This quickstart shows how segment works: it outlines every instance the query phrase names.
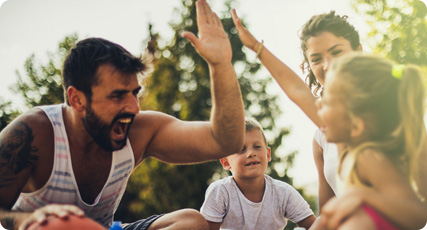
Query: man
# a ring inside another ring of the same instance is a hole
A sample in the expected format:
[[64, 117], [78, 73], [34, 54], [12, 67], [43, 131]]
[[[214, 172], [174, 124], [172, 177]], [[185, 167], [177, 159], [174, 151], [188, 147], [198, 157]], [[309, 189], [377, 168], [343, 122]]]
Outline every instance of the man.
[[[192, 44], [208, 63], [210, 70], [213, 104], [211, 122], [185, 122], [159, 112], [138, 110], [138, 94], [141, 89], [138, 78], [140, 73], [145, 70], [146, 64], [118, 45], [100, 38], [90, 38], [79, 42], [64, 62], [63, 76], [66, 95], [66, 104], [40, 107], [28, 111], [9, 124], [0, 134], [0, 222], [9, 229], [25, 229], [30, 223], [46, 221], [46, 215], [56, 215], [63, 218], [70, 214], [79, 215], [87, 215], [107, 227], [112, 223], [113, 215], [124, 192], [129, 176], [133, 169], [147, 157], [153, 157], [165, 162], [182, 164], [207, 161], [221, 158], [239, 151], [242, 145], [244, 136], [244, 113], [240, 90], [231, 61], [231, 45], [219, 19], [211, 10], [205, 0], [196, 1], [199, 38], [187, 31], [183, 34]], [[207, 223], [197, 210], [185, 209], [159, 216], [153, 216], [126, 226], [125, 229], [207, 229]]]

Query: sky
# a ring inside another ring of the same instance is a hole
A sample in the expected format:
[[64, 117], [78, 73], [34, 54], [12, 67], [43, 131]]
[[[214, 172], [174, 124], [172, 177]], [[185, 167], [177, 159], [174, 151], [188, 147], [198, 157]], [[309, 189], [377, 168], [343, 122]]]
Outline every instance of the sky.
[[[93, 36], [102, 37], [120, 44], [133, 53], [138, 54], [144, 49], [143, 42], [148, 36], [148, 23], [151, 22], [154, 26], [153, 30], [161, 35], [162, 39], [160, 45], [168, 44], [174, 32], [168, 23], [179, 18], [173, 8], [181, 6], [181, 0], [23, 0], [0, 0], [0, 99], [13, 101], [13, 105], [22, 108], [23, 103], [17, 95], [10, 91], [9, 87], [17, 82], [16, 70], [24, 74], [23, 68], [25, 60], [32, 54], [36, 54], [36, 60], [46, 60], [47, 52], [56, 52], [58, 43], [66, 36], [76, 32], [80, 39]], [[239, 0], [235, 6], [239, 16], [245, 19], [249, 29], [257, 39], [264, 40], [264, 44], [280, 59], [293, 69], [299, 76], [303, 77], [299, 65], [303, 59], [299, 46], [298, 32], [301, 27], [312, 15], [327, 12], [334, 10], [339, 14], [345, 14], [349, 16], [349, 20], [360, 31], [363, 46], [369, 49], [363, 42], [368, 30], [362, 19], [358, 17], [350, 6], [350, 0]], [[280, 95], [279, 103], [283, 113], [275, 122], [276, 126], [290, 128], [291, 134], [284, 139], [283, 146], [275, 153], [282, 156], [293, 151], [298, 151], [295, 166], [290, 172], [296, 187], [304, 187], [313, 193], [317, 193], [317, 174], [312, 154], [312, 138], [316, 127], [295, 104], [291, 102], [275, 82], [269, 89], [269, 93]], [[223, 12], [225, 8], [223, 0], [208, 0], [215, 12]], [[264, 67], [257, 76], [269, 77], [268, 71]], [[251, 61], [255, 60], [255, 56], [251, 51], [246, 50], [250, 55]]]

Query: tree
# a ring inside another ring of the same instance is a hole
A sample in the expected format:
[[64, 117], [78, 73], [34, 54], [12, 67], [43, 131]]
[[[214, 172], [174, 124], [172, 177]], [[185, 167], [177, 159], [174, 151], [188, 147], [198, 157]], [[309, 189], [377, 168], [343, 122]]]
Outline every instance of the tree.
[[[207, 64], [199, 55], [188, 41], [180, 36], [181, 31], [190, 31], [197, 35], [196, 15], [194, 1], [188, 1], [182, 0], [182, 10], [175, 9], [182, 16], [178, 23], [171, 23], [171, 27], [176, 32], [170, 44], [162, 48], [157, 46], [159, 35], [153, 32], [153, 27], [149, 26], [149, 33], [148, 47], [153, 56], [153, 72], [146, 77], [144, 87], [144, 94], [141, 101], [141, 107], [145, 110], [155, 110], [165, 112], [183, 120], [209, 120], [211, 104], [209, 73]], [[199, 209], [204, 201], [204, 194], [208, 185], [213, 180], [227, 175], [218, 161], [188, 166], [175, 166], [161, 163], [153, 159], [147, 159], [136, 169], [130, 180], [129, 186], [116, 215], [116, 219], [129, 221], [154, 214], [168, 212], [187, 207]], [[271, 78], [258, 78], [254, 75], [260, 68], [260, 64], [248, 62], [246, 55], [243, 51], [243, 45], [240, 40], [229, 13], [233, 1], [226, 1], [227, 8], [222, 17], [222, 22], [232, 44], [233, 54], [232, 62], [235, 67], [240, 85], [246, 111], [261, 123], [271, 138], [270, 146], [273, 154], [269, 169], [269, 175], [292, 184], [292, 179], [287, 175], [287, 171], [283, 173], [275, 171], [274, 164], [286, 164], [291, 169], [296, 152], [289, 154], [287, 158], [281, 159], [274, 154], [276, 149], [280, 146], [283, 137], [290, 133], [286, 128], [275, 126], [274, 121], [281, 112], [278, 106], [276, 95], [270, 95], [267, 91], [267, 86], [272, 83]], [[289, 229], [295, 226], [290, 224]]]
[[[34, 54], [27, 58], [24, 65], [26, 74], [22, 75], [17, 70], [18, 82], [10, 88], [14, 92], [21, 95], [24, 99], [25, 105], [30, 108], [39, 105], [62, 103], [64, 100], [61, 72], [62, 61], [74, 45], [78, 39], [78, 35], [74, 34], [66, 37], [63, 41], [59, 43], [57, 53], [48, 53], [49, 62], [44, 65], [36, 63], [36, 59]], [[21, 113], [19, 110], [12, 108], [11, 102], [2, 102], [0, 105], [1, 116], [0, 121], [0, 131], [4, 128], [15, 118]]]
[[0, 97], [0, 131], [4, 129], [11, 121], [19, 115], [19, 112], [11, 107], [11, 103], [10, 101], [4, 102]]
[[21, 94], [25, 101], [27, 107], [32, 107], [42, 105], [64, 103], [64, 97], [62, 83], [61, 67], [65, 57], [78, 40], [77, 34], [73, 34], [66, 37], [58, 46], [58, 51], [55, 53], [48, 53], [48, 63], [44, 65], [36, 63], [35, 56], [34, 54], [27, 58], [24, 65], [26, 73], [25, 78], [17, 71], [18, 79], [17, 84], [10, 88], [16, 93]]
[[409, 63], [418, 65], [427, 68], [427, 9], [425, 4], [419, 0], [404, 0], [400, 1], [392, 0], [353, 0], [353, 6], [366, 20], [371, 29], [368, 40], [374, 44], [374, 52], [394, 60], [399, 63], [407, 64]]

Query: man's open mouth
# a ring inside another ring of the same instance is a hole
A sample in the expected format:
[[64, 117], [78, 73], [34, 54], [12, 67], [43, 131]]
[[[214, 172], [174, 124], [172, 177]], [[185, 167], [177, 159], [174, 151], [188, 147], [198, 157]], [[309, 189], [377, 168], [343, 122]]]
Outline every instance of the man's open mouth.
[[128, 128], [129, 130], [129, 125], [132, 121], [132, 118], [128, 117], [124, 118], [122, 118], [117, 120], [114, 124], [112, 129], [113, 133], [112, 137], [114, 141], [115, 140], [121, 140], [125, 138]]

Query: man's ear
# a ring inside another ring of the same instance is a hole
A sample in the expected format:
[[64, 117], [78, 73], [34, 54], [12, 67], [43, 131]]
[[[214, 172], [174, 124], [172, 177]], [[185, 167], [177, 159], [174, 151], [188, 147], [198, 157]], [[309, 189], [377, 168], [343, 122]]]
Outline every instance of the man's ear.
[[361, 44], [359, 44], [357, 51], [358, 51], [362, 52], [363, 50], [363, 48]]
[[221, 164], [225, 170], [231, 170], [231, 167], [227, 159], [228, 158], [221, 158], [220, 161]]
[[358, 138], [364, 133], [366, 126], [365, 128], [365, 123], [363, 119], [359, 117], [352, 117], [351, 131], [350, 134], [352, 138]]
[[79, 90], [72, 86], [70, 86], [67, 90], [68, 99], [71, 107], [75, 109], [79, 112], [81, 112], [85, 111], [87, 103], [86, 98], [83, 92]]

